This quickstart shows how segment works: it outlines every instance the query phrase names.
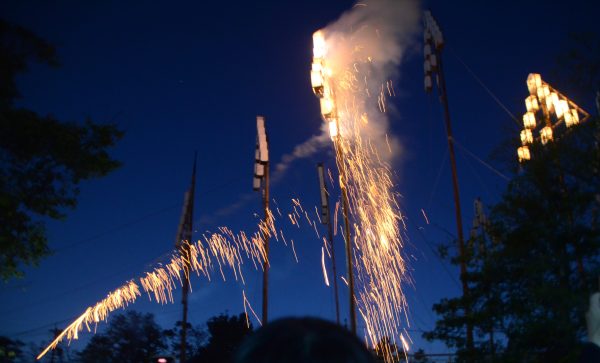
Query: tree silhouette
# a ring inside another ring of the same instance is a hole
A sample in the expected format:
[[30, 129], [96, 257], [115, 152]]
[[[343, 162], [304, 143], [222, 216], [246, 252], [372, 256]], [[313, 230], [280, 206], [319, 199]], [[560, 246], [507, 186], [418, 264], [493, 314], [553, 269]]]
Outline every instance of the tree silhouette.
[[[186, 337], [186, 357], [192, 357], [199, 354], [207, 339], [207, 333], [199, 327], [194, 327], [189, 323], [187, 323]], [[164, 330], [164, 335], [168, 343], [167, 342], [171, 357], [179, 357], [181, 346], [181, 335], [182, 321], [177, 321], [173, 329]]]
[[65, 210], [76, 206], [79, 183], [83, 180], [104, 176], [121, 165], [109, 156], [107, 149], [115, 144], [122, 134], [114, 125], [99, 125], [87, 119], [85, 123], [63, 122], [51, 116], [41, 116], [32, 111], [16, 107], [13, 102], [20, 96], [15, 79], [18, 74], [27, 70], [29, 62], [36, 61], [52, 66], [58, 66], [56, 52], [52, 46], [26, 29], [0, 20], [0, 221], [0, 278], [5, 280], [21, 275], [20, 264], [36, 265], [42, 257], [49, 255], [44, 224], [39, 220], [44, 217], [59, 219], [65, 218]]
[[[526, 163], [510, 182], [499, 203], [492, 207], [488, 232], [491, 238], [487, 241], [470, 243], [467, 256], [470, 295], [441, 300], [434, 308], [440, 316], [434, 331], [425, 334], [425, 338], [443, 340], [450, 346], [457, 348], [457, 361], [497, 362], [574, 362], [578, 357], [581, 338], [585, 330], [584, 314], [589, 293], [597, 288], [597, 277], [600, 272], [600, 177], [599, 119], [593, 118], [584, 123], [566, 130], [553, 142], [544, 145], [532, 144], [532, 159]], [[478, 337], [473, 351], [467, 351], [465, 345], [465, 326], [468, 321], [473, 325]], [[465, 317], [463, 307], [468, 304], [471, 308], [472, 315]]]
[[129, 363], [150, 362], [152, 358], [163, 352], [166, 348], [162, 331], [155, 321], [153, 314], [144, 314], [134, 311], [130, 311], [126, 313], [115, 315], [110, 322], [105, 332], [94, 336], [79, 355], [81, 362], [86, 363], [116, 362]]
[[0, 363], [13, 363], [18, 361], [23, 358], [22, 348], [24, 345], [21, 341], [15, 340], [2, 336], [0, 336]]
[[226, 363], [233, 362], [234, 355], [244, 339], [247, 336], [252, 332], [252, 325], [248, 326], [246, 315], [243, 313], [237, 316], [230, 316], [223, 314], [212, 318], [207, 321], [207, 329], [209, 336], [208, 343], [202, 348], [198, 354], [190, 358], [188, 362], [197, 363], [205, 362]]

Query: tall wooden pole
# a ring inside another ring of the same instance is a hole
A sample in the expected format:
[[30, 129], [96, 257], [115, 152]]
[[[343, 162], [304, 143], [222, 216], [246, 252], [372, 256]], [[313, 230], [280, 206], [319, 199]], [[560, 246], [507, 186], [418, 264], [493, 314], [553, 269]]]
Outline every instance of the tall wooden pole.
[[183, 311], [181, 331], [180, 354], [180, 363], [186, 363], [187, 337], [188, 303], [188, 298], [190, 283], [190, 244], [192, 243], [193, 221], [194, 197], [196, 173], [196, 155], [195, 153], [191, 182], [186, 200], [187, 200], [187, 210], [184, 211], [184, 218], [180, 236], [178, 237], [179, 249], [184, 261], [183, 272], [182, 295], [182, 303]]
[[[468, 300], [469, 290], [466, 278], [466, 267], [464, 238], [460, 200], [454, 148], [454, 142], [452, 134], [451, 123], [444, 73], [443, 70], [441, 49], [435, 48], [435, 52], [439, 63], [438, 72], [438, 88], [440, 99], [444, 109], [445, 123], [452, 175], [454, 201], [458, 243], [460, 258], [460, 278], [462, 283], [463, 297]], [[467, 321], [467, 349], [470, 350], [473, 348], [473, 328], [470, 320], [471, 310], [469, 304], [465, 303], [465, 314]]]
[[337, 280], [338, 280], [333, 235], [333, 229], [329, 204], [329, 196], [325, 180], [323, 163], [319, 163], [317, 166], [320, 183], [320, 190], [322, 197], [322, 208], [324, 208], [324, 223], [327, 224], [328, 230], [328, 239], [332, 262], [332, 270], [334, 289], [336, 320], [337, 324], [340, 325], [339, 304], [339, 300]]
[[[263, 237], [265, 252], [265, 258], [263, 268], [263, 288], [262, 321], [263, 325], [267, 324], [268, 320], [268, 272], [270, 264], [269, 257], [269, 237], [267, 233], [263, 233]], [[264, 166], [264, 176], [263, 195], [264, 215], [264, 219], [267, 224], [271, 224], [269, 209], [269, 162], [267, 161]]]
[[357, 330], [354, 283], [353, 262], [354, 257], [353, 252], [353, 244], [350, 231], [349, 216], [349, 199], [346, 185], [347, 183], [346, 169], [345, 168], [343, 150], [340, 144], [340, 136], [338, 135], [334, 137], [334, 144], [338, 166], [340, 174], [340, 188], [342, 192], [342, 209], [344, 221], [344, 236], [346, 251], [346, 257], [348, 276], [350, 317], [351, 331], [356, 335]]

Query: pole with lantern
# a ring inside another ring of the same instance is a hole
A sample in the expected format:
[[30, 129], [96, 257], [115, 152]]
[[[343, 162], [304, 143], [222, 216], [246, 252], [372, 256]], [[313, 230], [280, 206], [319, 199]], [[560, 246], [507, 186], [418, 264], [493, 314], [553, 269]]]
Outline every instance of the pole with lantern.
[[[444, 44], [444, 39], [438, 24], [429, 11], [424, 11], [424, 18], [425, 27], [424, 32], [424, 85], [425, 91], [429, 93], [433, 90], [432, 76], [436, 76], [436, 82], [440, 100], [444, 110], [445, 124], [452, 176], [458, 246], [460, 258], [460, 277], [462, 284], [463, 295], [466, 299], [469, 294], [469, 288], [466, 279], [466, 272], [465, 249], [458, 181], [454, 148], [454, 143], [452, 135], [451, 123], [445, 79], [442, 64], [442, 51]], [[467, 333], [466, 346], [469, 351], [473, 349], [473, 328], [470, 320], [471, 310], [468, 304], [465, 304], [465, 310]]]
[[342, 197], [342, 211], [344, 222], [344, 236], [346, 251], [346, 258], [348, 275], [350, 320], [351, 330], [355, 335], [357, 331], [356, 308], [354, 287], [353, 256], [353, 242], [350, 230], [349, 216], [350, 212], [349, 200], [347, 188], [347, 184], [346, 167], [344, 161], [344, 152], [342, 144], [342, 137], [340, 134], [340, 127], [335, 98], [334, 80], [331, 75], [327, 66], [325, 58], [326, 48], [324, 36], [320, 30], [313, 34], [313, 60], [311, 70], [311, 83], [313, 91], [320, 100], [320, 106], [323, 119], [328, 125], [329, 133], [333, 142], [339, 174], [339, 181]]
[[[256, 116], [257, 128], [257, 139], [255, 155], [253, 186], [253, 191], [258, 191], [262, 189], [263, 204], [264, 212], [264, 221], [270, 226], [269, 195], [269, 167], [268, 144], [268, 140], [265, 127], [265, 118], [262, 116]], [[263, 232], [263, 239], [265, 255], [264, 259], [263, 270], [262, 307], [262, 324], [265, 325], [268, 321], [268, 284], [269, 256], [269, 236]]]
[[[538, 73], [530, 73], [526, 82], [529, 93], [525, 100], [526, 111], [523, 117], [524, 128], [520, 134], [521, 144], [516, 151], [520, 164], [530, 161], [532, 157], [529, 146], [538, 140], [545, 145], [557, 138], [558, 134], [580, 123], [585, 122], [589, 119], [590, 115], [566, 96], [545, 82]], [[559, 170], [558, 182], [562, 190], [566, 190], [564, 176], [560, 168], [559, 162], [555, 160], [556, 166]], [[577, 268], [582, 280], [584, 279], [584, 270], [582, 258], [577, 255]], [[534, 136], [537, 126], [536, 115], [542, 118], [539, 130], [539, 139]], [[568, 223], [571, 227], [574, 223], [573, 216], [569, 213]], [[564, 128], [560, 127], [564, 124]]]

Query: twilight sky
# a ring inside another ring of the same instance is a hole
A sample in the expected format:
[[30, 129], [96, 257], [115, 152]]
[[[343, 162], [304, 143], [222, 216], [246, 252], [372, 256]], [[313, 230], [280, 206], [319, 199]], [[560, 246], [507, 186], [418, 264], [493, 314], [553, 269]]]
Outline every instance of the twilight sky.
[[[88, 116], [98, 122], [116, 122], [127, 134], [112, 153], [124, 166], [105, 178], [83, 183], [77, 209], [68, 213], [66, 221], [47, 221], [49, 244], [56, 254], [43, 260], [38, 268], [26, 268], [26, 278], [5, 284], [0, 291], [0, 334], [26, 341], [48, 340], [50, 327], [61, 327], [128, 279], [137, 277], [163, 259], [173, 246], [184, 192], [189, 182], [193, 153], [199, 151], [195, 214], [197, 236], [220, 225], [253, 234], [261, 204], [259, 195], [251, 190], [256, 114], [265, 114], [273, 163], [318, 132], [321, 124], [318, 101], [311, 92], [309, 74], [313, 32], [335, 20], [353, 5], [352, 1], [299, 1], [132, 2], [23, 1], [2, 2], [0, 12], [5, 19], [30, 29], [55, 45], [63, 67], [56, 69], [35, 65], [19, 78], [21, 106], [68, 121], [81, 121]], [[486, 205], [497, 201], [506, 182], [469, 154], [490, 162], [490, 153], [505, 140], [518, 137], [518, 126], [466, 69], [465, 64], [520, 121], [525, 105], [527, 73], [535, 72], [593, 114], [593, 96], [575, 93], [556, 76], [556, 57], [569, 46], [568, 32], [592, 31], [600, 9], [589, 1], [479, 2], [430, 0], [421, 6], [430, 8], [448, 43], [443, 55], [455, 139], [463, 146], [456, 149], [465, 230], [470, 229], [474, 197], [481, 196]], [[423, 341], [420, 331], [431, 329], [436, 321], [430, 306], [441, 298], [459, 293], [457, 268], [441, 263], [431, 249], [452, 240], [456, 230], [442, 110], [436, 96], [423, 93], [421, 36], [418, 32], [400, 67], [393, 104], [398, 110], [390, 116], [391, 130], [403, 147], [394, 169], [402, 210], [406, 217], [406, 251], [414, 283], [405, 287], [411, 311], [413, 346], [435, 353], [448, 351], [442, 344]], [[273, 241], [270, 318], [304, 315], [335, 319], [332, 289], [324, 285], [320, 262], [321, 244], [310, 227], [295, 228], [282, 218], [278, 224], [288, 239], [294, 239], [299, 260], [298, 264], [290, 248]], [[261, 304], [261, 274], [247, 268], [245, 287], [229, 275], [227, 282], [194, 278], [190, 304], [190, 319], [195, 325], [220, 312], [241, 313], [243, 289], [257, 313]], [[295, 161], [270, 190], [282, 211], [291, 209], [291, 198], [298, 198], [309, 212], [319, 203], [316, 162], [323, 161], [332, 168], [331, 148], [325, 148], [308, 158]], [[130, 309], [152, 312], [166, 329], [180, 317], [179, 294], [174, 303], [162, 306], [141, 297]], [[340, 283], [341, 315], [347, 317], [347, 289]], [[343, 272], [342, 241], [337, 240], [338, 269]], [[420, 209], [424, 209], [431, 224], [425, 222]], [[92, 333], [83, 333], [81, 341], [85, 343]]]

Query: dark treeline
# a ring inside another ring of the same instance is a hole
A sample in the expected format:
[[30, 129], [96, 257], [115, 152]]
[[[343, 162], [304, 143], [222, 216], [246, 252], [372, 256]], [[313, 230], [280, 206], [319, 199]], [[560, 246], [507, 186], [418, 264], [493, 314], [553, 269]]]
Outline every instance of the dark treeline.
[[[100, 333], [94, 335], [86, 346], [80, 352], [66, 348], [64, 344], [59, 345], [57, 349], [49, 351], [39, 362], [35, 357], [44, 349], [47, 342], [27, 345], [23, 342], [0, 336], [0, 363], [51, 362], [109, 363], [136, 363], [155, 362], [158, 357], [170, 358], [172, 363], [179, 356], [181, 344], [181, 324], [179, 320], [171, 329], [163, 329], [157, 324], [153, 315], [149, 313], [144, 314], [133, 310], [111, 316], [107, 327]], [[233, 315], [221, 314], [208, 319], [204, 326], [193, 326], [188, 323], [186, 343], [188, 362], [232, 362], [233, 355], [241, 343], [253, 330], [252, 324], [247, 321], [245, 314]], [[57, 332], [49, 331], [48, 335], [51, 337]]]

